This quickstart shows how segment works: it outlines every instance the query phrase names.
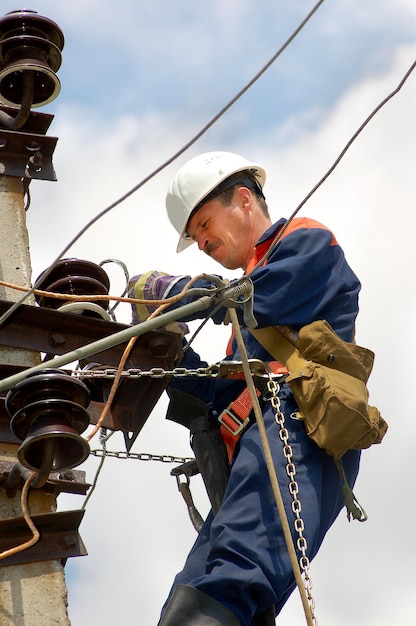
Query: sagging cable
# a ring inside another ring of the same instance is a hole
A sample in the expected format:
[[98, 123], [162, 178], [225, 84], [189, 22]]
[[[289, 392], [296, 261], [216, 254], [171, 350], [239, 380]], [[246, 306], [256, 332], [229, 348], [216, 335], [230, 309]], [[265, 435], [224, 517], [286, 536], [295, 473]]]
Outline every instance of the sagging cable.
[[[49, 298], [54, 298], [76, 303], [83, 303], [105, 301], [109, 300], [118, 303], [141, 304], [149, 304], [149, 300], [129, 297], [124, 295], [118, 296], [107, 294], [90, 294], [92, 295], [68, 294], [37, 289], [32, 292], [38, 296], [45, 296]], [[179, 294], [159, 300], [152, 300], [152, 304], [157, 305], [169, 306], [183, 298], [188, 291], [190, 296], [199, 296], [207, 294], [209, 290], [205, 289], [199, 290], [191, 290], [189, 286], [201, 278], [205, 278], [209, 275], [201, 274], [190, 280]], [[18, 291], [28, 292], [30, 288], [5, 281], [0, 279], [0, 285]]]
[[[319, 0], [316, 4], [286, 41], [263, 67], [207, 124], [182, 147], [164, 162], [123, 195], [100, 212], [85, 225], [70, 241], [52, 263], [48, 269], [43, 275], [43, 280], [45, 280], [56, 264], [81, 237], [86, 231], [104, 216], [131, 196], [148, 182], [165, 169], [183, 154], [203, 136], [254, 84], [277, 59], [299, 33], [308, 22], [324, 1], [325, 0]], [[29, 296], [33, 294], [37, 286], [35, 282], [32, 288], [17, 301], [4, 313], [0, 317], [0, 327], [12, 314]]]
[[274, 250], [292, 221], [306, 203], [311, 197], [321, 186], [333, 172], [345, 155], [348, 150], [356, 139], [368, 124], [387, 102], [389, 102], [401, 89], [409, 77], [416, 67], [416, 60], [410, 67], [396, 88], [390, 93], [377, 105], [352, 136], [340, 153], [331, 166], [323, 176], [309, 192], [293, 212], [278, 233], [271, 246], [265, 254], [251, 270], [247, 275], [249, 275], [265, 263]]

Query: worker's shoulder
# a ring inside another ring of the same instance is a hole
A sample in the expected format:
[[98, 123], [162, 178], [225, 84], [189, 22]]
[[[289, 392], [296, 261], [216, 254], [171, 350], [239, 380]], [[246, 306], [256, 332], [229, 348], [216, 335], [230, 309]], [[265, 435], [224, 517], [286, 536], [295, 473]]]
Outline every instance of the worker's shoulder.
[[337, 241], [335, 236], [329, 228], [320, 222], [312, 218], [306, 217], [299, 217], [293, 219], [285, 230], [284, 235], [282, 236], [286, 236], [296, 231], [303, 229], [309, 230], [309, 231], [318, 229], [321, 231], [325, 231], [332, 234], [332, 238], [331, 245], [337, 245]]

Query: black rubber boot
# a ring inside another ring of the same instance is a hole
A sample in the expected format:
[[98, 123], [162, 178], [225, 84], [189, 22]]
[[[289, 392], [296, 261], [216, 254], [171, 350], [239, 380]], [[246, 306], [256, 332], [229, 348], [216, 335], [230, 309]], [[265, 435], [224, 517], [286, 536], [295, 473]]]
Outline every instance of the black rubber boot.
[[158, 626], [241, 626], [235, 615], [228, 610], [228, 609], [211, 597], [193, 587], [186, 585], [178, 585], [174, 590], [161, 619]]

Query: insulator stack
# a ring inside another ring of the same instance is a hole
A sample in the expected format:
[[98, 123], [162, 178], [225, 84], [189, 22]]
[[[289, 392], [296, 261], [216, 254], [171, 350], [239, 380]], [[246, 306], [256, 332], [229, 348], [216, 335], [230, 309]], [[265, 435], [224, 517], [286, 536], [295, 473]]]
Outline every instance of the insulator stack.
[[5, 401], [6, 410], [11, 417], [10, 427], [15, 436], [23, 441], [18, 450], [18, 458], [21, 464], [44, 475], [48, 475], [51, 471], [60, 471], [72, 468], [82, 463], [89, 456], [89, 444], [80, 434], [89, 426], [89, 415], [87, 410], [90, 400], [90, 395], [88, 389], [83, 382], [73, 378], [61, 370], [48, 369], [27, 377], [8, 392]]
[[64, 46], [64, 36], [58, 25], [48, 18], [38, 15], [36, 11], [25, 9], [8, 13], [0, 19], [0, 98], [4, 103], [13, 107], [20, 106], [24, 97], [24, 87], [23, 72], [29, 72], [33, 73], [33, 107], [43, 106], [56, 98], [60, 91], [60, 82], [56, 74], [61, 65], [62, 58], [61, 51]]
[[[109, 294], [110, 282], [108, 275], [102, 267], [90, 261], [72, 258], [58, 260], [51, 270], [47, 269], [36, 279], [36, 285], [39, 290], [75, 296], [103, 296]], [[109, 303], [108, 299], [88, 302], [83, 301], [78, 303], [71, 299], [67, 301], [43, 295], [36, 295], [38, 305], [53, 309], [79, 313], [91, 316], [109, 318], [106, 313]]]

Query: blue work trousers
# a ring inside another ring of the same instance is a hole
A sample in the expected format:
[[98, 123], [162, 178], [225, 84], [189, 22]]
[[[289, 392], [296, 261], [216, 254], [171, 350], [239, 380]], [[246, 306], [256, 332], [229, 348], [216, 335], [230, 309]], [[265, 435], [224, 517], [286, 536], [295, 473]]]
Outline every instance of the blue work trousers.
[[[292, 568], [270, 482], [258, 428], [255, 422], [242, 436], [222, 505], [215, 518], [210, 512], [181, 572], [176, 577], [172, 589], [179, 584], [191, 585], [219, 601], [235, 614], [242, 626], [249, 626], [254, 616], [274, 604], [277, 616], [296, 585]], [[295, 479], [299, 487], [298, 498], [301, 504], [301, 516], [304, 522], [304, 536], [307, 541], [307, 556], [311, 559], [315, 556], [327, 531], [344, 505], [339, 474], [333, 459], [307, 436], [303, 423], [291, 417], [297, 407], [288, 386], [283, 385], [279, 395], [292, 450], [296, 473]], [[268, 402], [262, 411], [280, 488], [295, 545], [297, 536], [294, 530], [293, 498], [288, 488], [289, 481], [282, 443], [272, 407]], [[354, 483], [358, 472], [360, 455], [359, 451], [350, 451], [343, 458], [344, 471], [351, 487]]]

